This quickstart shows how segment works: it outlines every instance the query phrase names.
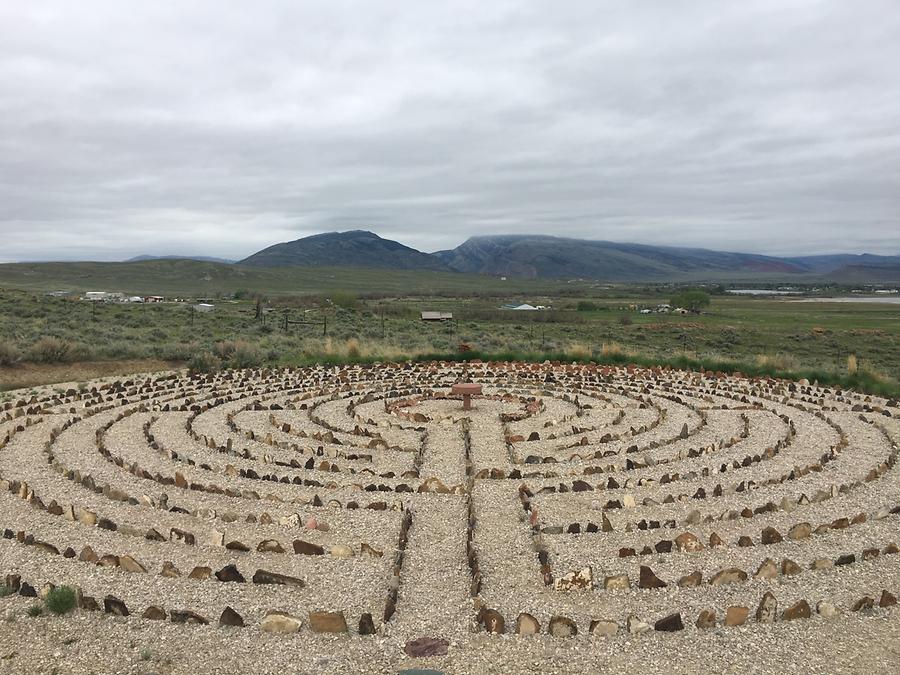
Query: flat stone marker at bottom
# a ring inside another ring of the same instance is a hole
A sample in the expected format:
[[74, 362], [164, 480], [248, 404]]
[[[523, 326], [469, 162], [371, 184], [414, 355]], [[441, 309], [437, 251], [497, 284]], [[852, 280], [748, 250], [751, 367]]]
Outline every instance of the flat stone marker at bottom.
[[408, 641], [404, 647], [404, 652], [408, 655], [412, 657], [442, 656], [447, 654], [449, 644], [448, 640], [440, 638], [425, 637], [421, 637], [416, 639]]

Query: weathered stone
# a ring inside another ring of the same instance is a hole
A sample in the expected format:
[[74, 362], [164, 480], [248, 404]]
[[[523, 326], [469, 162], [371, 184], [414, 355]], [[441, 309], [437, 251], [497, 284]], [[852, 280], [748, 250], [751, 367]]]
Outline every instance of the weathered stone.
[[891, 593], [887, 589], [883, 590], [878, 603], [878, 607], [885, 608], [894, 606], [898, 605], [897, 598]]
[[129, 616], [129, 612], [127, 607], [124, 602], [111, 595], [107, 595], [104, 599], [103, 604], [105, 613], [115, 614], [121, 616]]
[[811, 563], [810, 568], [813, 570], [831, 569], [834, 565], [833, 561], [829, 558], [817, 558]]
[[178, 569], [173, 563], [169, 561], [165, 561], [163, 564], [162, 569], [160, 573], [161, 576], [169, 578], [176, 578], [182, 576], [182, 573]]
[[260, 542], [257, 546], [257, 551], [260, 552], [285, 553], [285, 550], [279, 541], [272, 539], [268, 539]]
[[134, 573], [146, 573], [146, 568], [132, 557], [127, 555], [119, 556], [119, 566], [126, 571]]
[[689, 532], [685, 532], [675, 537], [675, 544], [678, 551], [687, 552], [695, 552], [703, 550], [704, 546], [696, 536]]
[[447, 654], [449, 645], [449, 641], [443, 638], [422, 637], [408, 641], [404, 646], [404, 651], [408, 656], [418, 658], [437, 656], [443, 656]]
[[709, 545], [711, 548], [718, 547], [724, 545], [724, 542], [716, 532], [712, 532], [709, 538]]
[[212, 572], [211, 568], [203, 566], [198, 566], [193, 569], [189, 575], [188, 575], [190, 579], [199, 580], [206, 580], [212, 577]]
[[792, 576], [798, 574], [800, 574], [802, 570], [798, 564], [791, 560], [786, 558], [782, 562], [781, 567], [781, 571], [783, 575], [788, 576]]
[[478, 620], [487, 632], [501, 634], [505, 632], [505, 621], [502, 615], [495, 610], [487, 608], [482, 608], [478, 615]]
[[148, 606], [142, 614], [142, 618], [146, 619], [159, 621], [160, 620], [166, 620], [168, 616], [165, 610], [156, 606]]
[[78, 558], [81, 562], [96, 563], [99, 561], [99, 556], [95, 553], [91, 547], [86, 545], [81, 551]]
[[649, 566], [642, 565], [640, 568], [639, 588], [663, 588], [667, 586], [665, 582], [658, 578]]
[[619, 626], [615, 621], [605, 620], [594, 620], [591, 621], [589, 630], [592, 635], [603, 636], [612, 636], [618, 634]]
[[738, 540], [738, 547], [753, 547], [754, 545], [752, 538], [746, 535], [741, 535]]
[[778, 567], [774, 561], [770, 558], [763, 561], [754, 576], [756, 579], [773, 579], [777, 577], [778, 573]]
[[824, 617], [832, 617], [837, 616], [839, 612], [835, 605], [829, 602], [825, 601], [821, 601], [816, 605], [816, 610], [818, 614]]
[[285, 613], [277, 612], [269, 612], [263, 619], [260, 625], [260, 629], [266, 632], [275, 633], [297, 633], [302, 625], [302, 620]]
[[851, 607], [851, 611], [857, 612], [858, 611], [871, 610], [874, 606], [874, 599], [868, 596], [864, 596], [856, 601]]
[[683, 576], [679, 579], [678, 584], [679, 587], [698, 587], [702, 582], [702, 572], [698, 570], [690, 574]]
[[680, 613], [675, 613], [658, 620], [654, 625], [655, 630], [663, 632], [675, 632], [683, 630], [684, 627]]
[[173, 623], [184, 624], [191, 624], [206, 625], [210, 622], [206, 618], [190, 610], [170, 610], [170, 619]]
[[360, 618], [358, 626], [358, 631], [359, 635], [374, 635], [376, 631], [372, 615], [369, 613], [363, 613]]
[[540, 633], [541, 626], [535, 617], [530, 614], [522, 612], [518, 615], [516, 623], [516, 633], [520, 635], [532, 635]]
[[302, 579], [260, 569], [253, 574], [252, 582], [256, 584], [274, 584], [287, 585], [299, 587], [305, 587], [305, 583]]
[[316, 633], [344, 633], [348, 632], [347, 624], [343, 612], [339, 611], [334, 612], [320, 611], [311, 611], [308, 616], [310, 629]]
[[578, 634], [577, 625], [573, 620], [563, 616], [555, 615], [549, 620], [548, 630], [549, 634], [554, 637], [570, 637]]
[[729, 606], [726, 611], [725, 621], [725, 625], [730, 627], [743, 625], [747, 620], [749, 613], [749, 608], [742, 606]]
[[222, 582], [227, 582], [244, 583], [246, 580], [234, 564], [229, 564], [224, 567], [215, 573], [217, 579]]
[[325, 552], [323, 547], [319, 545], [301, 540], [298, 539], [293, 542], [293, 547], [295, 554], [308, 555], [324, 555]]
[[811, 616], [811, 609], [808, 603], [805, 599], [802, 599], [785, 610], [782, 615], [782, 620], [787, 621], [799, 619], [810, 618]]
[[651, 626], [634, 615], [630, 615], [627, 619], [626, 623], [626, 627], [629, 633], [634, 634], [639, 634], [651, 630]]
[[795, 524], [788, 532], [788, 537], [793, 540], [801, 540], [806, 539], [812, 534], [812, 528], [810, 524], [806, 522]]
[[555, 590], [566, 591], [576, 589], [589, 589], [593, 587], [593, 583], [592, 568], [586, 567], [577, 572], [570, 572], [555, 580], [553, 586]]
[[736, 568], [726, 568], [716, 573], [711, 579], [709, 583], [713, 586], [718, 586], [735, 583], [745, 582], [747, 579], [747, 574], [743, 570]]
[[715, 610], [701, 610], [695, 623], [696, 628], [701, 629], [710, 629], [716, 627], [717, 617]]
[[777, 619], [777, 600], [771, 592], [766, 592], [762, 598], [756, 612], [756, 620], [760, 623], [774, 623]]
[[218, 626], [244, 627], [245, 625], [243, 618], [235, 610], [230, 607], [226, 606], [219, 619]]

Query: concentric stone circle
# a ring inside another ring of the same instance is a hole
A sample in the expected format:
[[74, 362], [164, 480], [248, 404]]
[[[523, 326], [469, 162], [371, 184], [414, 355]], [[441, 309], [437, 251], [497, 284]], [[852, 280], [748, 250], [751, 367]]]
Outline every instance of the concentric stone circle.
[[[431, 362], [238, 371], [194, 376], [174, 372], [99, 383], [12, 400], [0, 408], [0, 583], [20, 595], [40, 595], [61, 584], [78, 587], [80, 609], [128, 616], [128, 621], [171, 622], [315, 638], [324, 633], [362, 641], [380, 635], [407, 645], [410, 658], [423, 643], [436, 652], [501, 633], [583, 640], [683, 632], [810, 618], [809, 625], [847, 613], [876, 614], [889, 610], [900, 587], [900, 479], [896, 465], [900, 432], [898, 402], [812, 384], [702, 372], [559, 363]], [[467, 412], [449, 390], [457, 382], [479, 382], [484, 392]]]

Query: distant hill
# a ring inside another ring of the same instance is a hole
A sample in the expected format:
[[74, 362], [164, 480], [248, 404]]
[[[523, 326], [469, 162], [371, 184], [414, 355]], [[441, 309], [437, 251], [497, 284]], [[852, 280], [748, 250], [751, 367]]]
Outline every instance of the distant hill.
[[356, 231], [324, 233], [270, 246], [240, 261], [241, 265], [260, 267], [286, 267], [290, 266], [307, 267], [336, 266], [380, 268], [398, 270], [422, 270], [447, 271], [447, 267], [439, 258], [416, 250], [394, 241], [382, 238], [371, 232], [356, 229]]
[[900, 255], [887, 256], [867, 254], [833, 254], [784, 258], [789, 262], [797, 265], [811, 272], [829, 274], [845, 267], [867, 267], [872, 266], [879, 267], [895, 265], [900, 266]]
[[225, 264], [232, 264], [236, 261], [216, 257], [183, 255], [165, 255], [161, 256], [147, 255], [139, 255], [124, 261], [127, 262], [142, 262], [160, 260], [192, 260], [200, 262], [207, 262]]
[[893, 263], [852, 264], [842, 266], [835, 270], [829, 272], [826, 276], [828, 280], [844, 284], [887, 283], [900, 283], [900, 261]]
[[510, 276], [568, 278], [587, 278], [616, 281], [673, 280], [691, 278], [731, 278], [736, 276], [755, 277], [766, 275], [780, 277], [807, 272], [801, 265], [779, 258], [753, 254], [721, 252], [708, 250], [584, 240], [538, 235], [473, 236], [457, 248], [435, 254], [452, 269], [463, 272]]

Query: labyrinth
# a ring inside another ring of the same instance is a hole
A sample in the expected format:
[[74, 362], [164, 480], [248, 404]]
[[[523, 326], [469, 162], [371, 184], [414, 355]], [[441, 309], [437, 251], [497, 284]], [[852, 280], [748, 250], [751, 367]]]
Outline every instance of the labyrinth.
[[[77, 588], [77, 614], [114, 615], [157, 632], [175, 622], [182, 632], [292, 649], [319, 643], [405, 663], [522, 640], [586, 646], [603, 641], [689, 640], [703, 631], [778, 630], [786, 621], [809, 633], [825, 622], [876, 621], [892, 613], [900, 587], [900, 477], [896, 464], [900, 434], [898, 402], [801, 382], [744, 378], [717, 373], [553, 363], [435, 362], [238, 371], [191, 376], [179, 372], [96, 383], [8, 401], [0, 410], [0, 586], [38, 602], [56, 585]], [[451, 387], [460, 382], [481, 385], [468, 411]]]

